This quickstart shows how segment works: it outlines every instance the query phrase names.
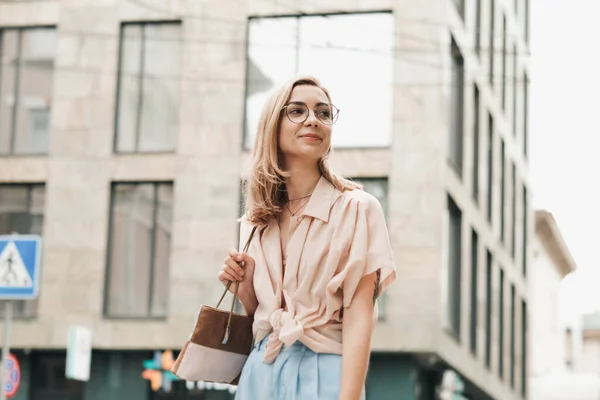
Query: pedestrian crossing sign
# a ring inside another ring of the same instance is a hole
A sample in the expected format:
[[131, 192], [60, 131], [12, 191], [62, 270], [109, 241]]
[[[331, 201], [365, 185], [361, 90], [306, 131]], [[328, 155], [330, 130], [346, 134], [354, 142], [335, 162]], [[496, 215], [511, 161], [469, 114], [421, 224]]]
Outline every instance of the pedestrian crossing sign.
[[37, 235], [2, 235], [0, 238], [0, 299], [17, 300], [29, 300], [37, 298], [39, 290], [39, 278], [41, 243], [41, 238]]

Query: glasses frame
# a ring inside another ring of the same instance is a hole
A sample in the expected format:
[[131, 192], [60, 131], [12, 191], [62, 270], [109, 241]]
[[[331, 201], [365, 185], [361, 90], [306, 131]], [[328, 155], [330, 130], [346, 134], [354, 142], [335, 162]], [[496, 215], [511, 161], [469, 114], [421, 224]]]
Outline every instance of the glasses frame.
[[[310, 114], [311, 109], [305, 103], [299, 102], [290, 102], [283, 106], [280, 111], [285, 111], [286, 116], [290, 122], [297, 124], [301, 124], [305, 122], [308, 118]], [[304, 106], [308, 111], [304, 120], [300, 122], [293, 121], [289, 115], [287, 111], [287, 107], [292, 105]], [[330, 103], [323, 103], [320, 105], [326, 105], [331, 107], [333, 115], [331, 123], [324, 122], [317, 114], [313, 108], [312, 111], [316, 118], [322, 123], [330, 126], [336, 123], [339, 116], [340, 110], [334, 105]]]

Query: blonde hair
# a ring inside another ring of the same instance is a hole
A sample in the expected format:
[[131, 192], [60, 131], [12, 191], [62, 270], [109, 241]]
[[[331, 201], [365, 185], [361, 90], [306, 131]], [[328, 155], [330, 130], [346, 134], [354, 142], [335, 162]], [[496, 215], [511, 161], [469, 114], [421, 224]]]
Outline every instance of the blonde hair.
[[[301, 85], [308, 85], [320, 88], [331, 102], [329, 92], [320, 83], [317, 79], [311, 76], [299, 76], [285, 83], [274, 92], [266, 102], [261, 113], [254, 145], [252, 152], [252, 161], [250, 175], [244, 189], [246, 196], [246, 219], [253, 225], [266, 225], [269, 219], [282, 211], [282, 202], [286, 196], [284, 179], [289, 176], [289, 172], [282, 169], [279, 158], [279, 151], [278, 134], [280, 122], [283, 114], [281, 110], [288, 101], [294, 88]], [[322, 176], [330, 182], [339, 190], [344, 191], [362, 187], [361, 185], [332, 172], [328, 166], [327, 159], [331, 153], [331, 147], [324, 157], [318, 161], [318, 166]]]

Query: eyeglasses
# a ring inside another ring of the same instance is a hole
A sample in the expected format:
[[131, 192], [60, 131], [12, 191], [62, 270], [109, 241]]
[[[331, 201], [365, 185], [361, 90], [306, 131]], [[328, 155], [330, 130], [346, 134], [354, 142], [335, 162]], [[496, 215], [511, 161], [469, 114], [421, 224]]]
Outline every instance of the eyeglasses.
[[[309, 109], [307, 105], [301, 102], [291, 102], [282, 107], [290, 121], [298, 124], [303, 123], [309, 118]], [[330, 125], [334, 124], [336, 122], [339, 115], [339, 110], [333, 104], [319, 103], [313, 111], [315, 115], [323, 124]]]

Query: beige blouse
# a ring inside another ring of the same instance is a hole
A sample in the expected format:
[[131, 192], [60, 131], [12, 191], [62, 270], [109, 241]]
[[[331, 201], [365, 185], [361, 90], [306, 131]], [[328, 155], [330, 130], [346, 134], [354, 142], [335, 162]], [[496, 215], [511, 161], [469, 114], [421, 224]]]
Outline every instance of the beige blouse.
[[[270, 334], [263, 361], [269, 363], [275, 360], [283, 345], [287, 348], [298, 340], [316, 353], [342, 354], [342, 308], [350, 306], [356, 289], [362, 277], [380, 269], [379, 295], [395, 280], [396, 274], [388, 232], [381, 205], [375, 197], [361, 190], [340, 192], [329, 181], [322, 177], [319, 181], [310, 200], [302, 213], [292, 218], [285, 260], [285, 275], [283, 271], [283, 262], [278, 221], [274, 217], [263, 230], [258, 228], [247, 253], [255, 259], [254, 285], [258, 301], [258, 307], [255, 312], [253, 329], [256, 343]], [[252, 226], [242, 217], [240, 243], [246, 243]]]

